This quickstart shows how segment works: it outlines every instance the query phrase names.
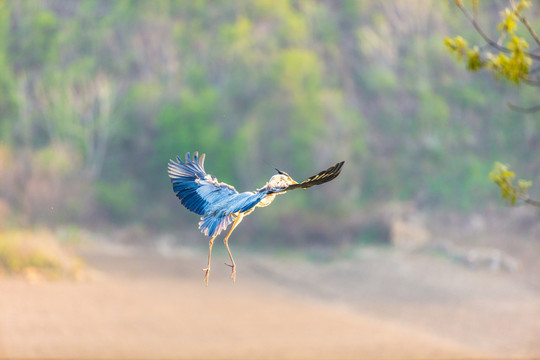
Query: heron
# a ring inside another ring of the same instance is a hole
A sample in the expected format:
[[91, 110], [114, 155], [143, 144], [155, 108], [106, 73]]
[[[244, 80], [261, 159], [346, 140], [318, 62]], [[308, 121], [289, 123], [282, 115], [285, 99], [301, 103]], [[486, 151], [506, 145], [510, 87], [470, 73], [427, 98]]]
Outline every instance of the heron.
[[213, 176], [207, 173], [204, 168], [205, 153], [199, 156], [198, 152], [194, 152], [192, 157], [188, 151], [183, 161], [178, 155], [175, 160], [169, 160], [168, 172], [173, 188], [182, 205], [192, 212], [202, 216], [199, 223], [199, 228], [203, 234], [210, 237], [207, 267], [202, 270], [205, 272], [203, 280], [208, 287], [212, 249], [215, 238], [232, 224], [231, 228], [223, 240], [230, 258], [231, 264], [224, 263], [231, 268], [231, 280], [236, 281], [236, 265], [230, 250], [228, 242], [231, 234], [244, 218], [258, 207], [265, 207], [271, 204], [277, 195], [296, 189], [304, 189], [331, 181], [339, 175], [345, 161], [338, 162], [333, 166], [299, 183], [292, 179], [286, 172], [276, 169], [277, 174], [273, 175], [265, 185], [257, 190], [239, 193], [233, 186], [220, 182]]

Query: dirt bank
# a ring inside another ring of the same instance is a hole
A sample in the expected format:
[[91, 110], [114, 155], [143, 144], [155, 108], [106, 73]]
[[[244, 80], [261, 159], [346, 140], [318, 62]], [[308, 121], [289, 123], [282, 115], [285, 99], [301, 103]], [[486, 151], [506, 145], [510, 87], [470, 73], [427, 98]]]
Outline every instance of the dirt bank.
[[[242, 255], [238, 282], [232, 285], [228, 278], [228, 269], [219, 262], [221, 255], [217, 255], [209, 288], [203, 287], [200, 253], [182, 251], [166, 258], [152, 250], [98, 251], [94, 249], [85, 253], [88, 263], [98, 271], [91, 280], [80, 282], [67, 281], [30, 283], [21, 279], [0, 279], [0, 358], [44, 359], [49, 358], [100, 359], [257, 359], [351, 359], [470, 358], [487, 355], [479, 349], [420, 327], [392, 319], [369, 309], [364, 311], [336, 298], [330, 300], [293, 289], [297, 279], [291, 275], [292, 282], [274, 281], [268, 261], [259, 264]], [[308, 285], [313, 279], [306, 279]]]

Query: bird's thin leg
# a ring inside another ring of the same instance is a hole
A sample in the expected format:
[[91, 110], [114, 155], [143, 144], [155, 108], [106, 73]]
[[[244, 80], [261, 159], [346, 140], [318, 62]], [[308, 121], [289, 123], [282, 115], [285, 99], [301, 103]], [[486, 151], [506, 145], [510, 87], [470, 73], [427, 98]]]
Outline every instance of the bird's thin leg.
[[216, 235], [212, 237], [211, 238], [209, 242], [209, 249], [208, 260], [208, 264], [207, 268], [203, 269], [205, 272], [204, 280], [206, 284], [207, 287], [208, 285], [210, 269], [211, 255], [213, 243], [217, 235]]
[[232, 264], [230, 265], [226, 263], [227, 266], [231, 267], [232, 271], [231, 277], [234, 282], [235, 282], [236, 271], [235, 267], [236, 267], [235, 263], [228, 245], [228, 240], [231, 234], [236, 227], [242, 220], [244, 215], [243, 214], [239, 214], [235, 221], [233, 223], [231, 229], [227, 235], [224, 239], [224, 243], [226, 247]]

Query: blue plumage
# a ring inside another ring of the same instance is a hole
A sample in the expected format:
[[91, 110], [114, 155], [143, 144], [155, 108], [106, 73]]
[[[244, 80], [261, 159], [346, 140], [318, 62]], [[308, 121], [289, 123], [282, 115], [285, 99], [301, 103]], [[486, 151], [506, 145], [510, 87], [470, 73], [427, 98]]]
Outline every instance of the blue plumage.
[[205, 172], [204, 167], [204, 154], [200, 156], [195, 152], [192, 157], [188, 151], [184, 161], [177, 156], [177, 161], [170, 160], [168, 167], [168, 172], [174, 191], [181, 202], [188, 210], [202, 216], [198, 227], [205, 235], [210, 236], [208, 266], [205, 270], [205, 279], [207, 286], [210, 269], [211, 251], [215, 237], [232, 224], [231, 229], [224, 240], [232, 265], [232, 279], [235, 280], [235, 264], [228, 245], [228, 239], [234, 229], [242, 220], [244, 216], [252, 212], [255, 207], [263, 207], [269, 205], [274, 199], [276, 194], [280, 194], [292, 189], [307, 188], [330, 181], [339, 175], [344, 162], [338, 163], [332, 167], [313, 176], [301, 183], [297, 183], [286, 173], [278, 170], [278, 174], [274, 175], [263, 187], [254, 192], [248, 192], [238, 193], [235, 188], [227, 184], [218, 182], [215, 177]]
[[237, 217], [237, 213], [245, 213], [253, 208], [267, 195], [267, 191], [250, 192], [238, 193], [234, 187], [224, 183], [219, 183], [215, 177], [206, 173], [204, 169], [204, 154], [199, 157], [196, 151], [192, 158], [188, 152], [184, 162], [177, 156], [177, 162], [171, 160], [167, 169], [176, 195], [187, 209], [199, 215], [203, 215], [199, 224], [200, 230], [207, 236], [215, 236], [228, 227]]

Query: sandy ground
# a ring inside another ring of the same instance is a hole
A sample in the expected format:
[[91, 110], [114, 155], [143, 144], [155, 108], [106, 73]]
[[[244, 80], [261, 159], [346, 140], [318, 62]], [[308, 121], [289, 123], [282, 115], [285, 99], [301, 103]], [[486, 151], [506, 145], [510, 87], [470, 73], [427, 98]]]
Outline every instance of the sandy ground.
[[203, 285], [201, 267], [205, 261], [204, 249], [160, 249], [107, 246], [86, 248], [83, 255], [95, 272], [87, 281], [28, 282], [22, 279], [0, 278], [0, 358], [13, 359], [336, 359], [399, 359], [540, 357], [540, 291], [514, 280], [511, 275], [468, 270], [444, 260], [421, 254], [406, 254], [378, 248], [366, 248], [345, 260], [321, 263], [258, 255], [237, 250], [238, 278], [235, 285], [230, 280], [224, 252], [216, 251], [209, 288]]

